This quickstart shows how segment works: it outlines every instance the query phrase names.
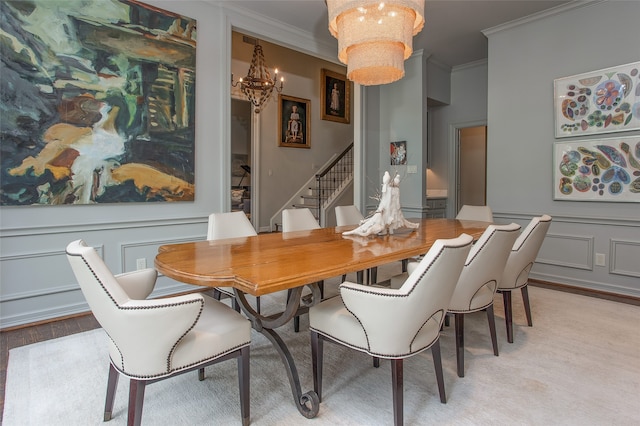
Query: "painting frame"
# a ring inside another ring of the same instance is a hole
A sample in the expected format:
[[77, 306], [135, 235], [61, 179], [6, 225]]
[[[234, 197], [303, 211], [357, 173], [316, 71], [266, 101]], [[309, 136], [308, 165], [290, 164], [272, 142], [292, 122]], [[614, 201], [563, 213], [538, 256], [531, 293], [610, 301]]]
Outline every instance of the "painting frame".
[[554, 120], [555, 138], [561, 138], [597, 134], [602, 134], [637, 130], [640, 129], [640, 61], [561, 78], [554, 79]]
[[311, 148], [311, 140], [310, 136], [311, 128], [311, 100], [280, 94], [278, 96], [278, 133], [279, 147], [306, 148]]
[[338, 122], [346, 124], [350, 124], [350, 104], [351, 82], [347, 79], [346, 75], [325, 69], [321, 69], [321, 119], [324, 120]]
[[407, 165], [407, 141], [396, 141], [394, 142], [390, 142], [390, 165], [395, 166], [403, 165]]
[[558, 142], [554, 144], [554, 159], [553, 186], [554, 200], [575, 201], [632, 202], [640, 202], [640, 135], [633, 136]]

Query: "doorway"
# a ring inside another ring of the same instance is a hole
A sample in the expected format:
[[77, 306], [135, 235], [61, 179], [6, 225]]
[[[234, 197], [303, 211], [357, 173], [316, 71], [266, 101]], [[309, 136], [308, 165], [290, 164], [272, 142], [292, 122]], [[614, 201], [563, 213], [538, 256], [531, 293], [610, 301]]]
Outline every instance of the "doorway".
[[474, 205], [486, 205], [486, 183], [487, 127], [485, 124], [480, 126], [457, 128], [457, 149], [458, 153], [457, 160], [456, 198], [455, 215], [464, 204]]
[[252, 121], [251, 102], [232, 98], [231, 101], [231, 174], [231, 211], [243, 211], [251, 221], [253, 216], [252, 189]]

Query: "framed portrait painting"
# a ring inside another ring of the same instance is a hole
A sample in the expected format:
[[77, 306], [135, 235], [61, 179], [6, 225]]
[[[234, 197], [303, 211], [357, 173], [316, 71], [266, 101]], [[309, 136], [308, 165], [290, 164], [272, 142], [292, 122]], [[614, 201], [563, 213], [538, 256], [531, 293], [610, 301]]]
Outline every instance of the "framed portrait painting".
[[283, 147], [306, 148], [310, 148], [310, 100], [280, 94], [278, 99], [279, 141], [279, 146]]
[[351, 82], [347, 80], [346, 76], [326, 69], [322, 69], [321, 76], [321, 118], [325, 120], [338, 122], [348, 124], [350, 123], [350, 88]]
[[555, 137], [559, 138], [595, 134], [600, 134], [636, 130], [640, 129], [640, 62], [627, 64], [554, 80]]
[[571, 142], [559, 142], [555, 144], [554, 163], [554, 200], [583, 201], [630, 202], [640, 202], [640, 136], [603, 139], [594, 139]]
[[407, 165], [407, 150], [406, 141], [400, 141], [396, 142], [390, 142], [390, 165]]

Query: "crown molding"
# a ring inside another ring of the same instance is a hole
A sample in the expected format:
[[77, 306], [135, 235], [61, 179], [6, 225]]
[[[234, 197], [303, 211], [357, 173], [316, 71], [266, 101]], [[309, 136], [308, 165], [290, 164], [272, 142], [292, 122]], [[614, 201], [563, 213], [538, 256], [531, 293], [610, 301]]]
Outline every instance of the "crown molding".
[[218, 5], [231, 23], [232, 29], [247, 35], [263, 40], [331, 62], [342, 65], [337, 58], [337, 42], [331, 43], [315, 38], [311, 32], [303, 31], [283, 22], [259, 14], [242, 6], [242, 2], [227, 2], [223, 4], [213, 0], [204, 0], [208, 3]]
[[577, 0], [552, 8], [521, 18], [498, 25], [481, 31], [486, 36], [505, 30], [520, 26], [527, 23], [532, 22], [562, 13], [569, 10], [575, 10], [584, 7], [606, 2], [608, 0]]

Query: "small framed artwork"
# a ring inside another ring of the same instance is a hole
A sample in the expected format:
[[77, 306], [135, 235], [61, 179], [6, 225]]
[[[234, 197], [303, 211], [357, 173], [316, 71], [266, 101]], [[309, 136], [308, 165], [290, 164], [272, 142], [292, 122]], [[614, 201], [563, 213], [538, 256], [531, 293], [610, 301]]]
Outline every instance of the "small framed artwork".
[[347, 80], [346, 76], [326, 69], [322, 69], [321, 74], [321, 118], [325, 120], [338, 122], [348, 124], [350, 123], [350, 88], [351, 82]]
[[400, 141], [396, 142], [390, 142], [390, 165], [407, 165], [407, 152], [406, 141]]
[[640, 62], [623, 65], [554, 80], [555, 138], [636, 130], [640, 129]]
[[279, 135], [279, 147], [310, 148], [310, 100], [280, 94], [278, 99]]
[[640, 202], [640, 136], [603, 139], [594, 139], [571, 142], [559, 142], [555, 144], [554, 161], [554, 200], [583, 201], [630, 202]]

